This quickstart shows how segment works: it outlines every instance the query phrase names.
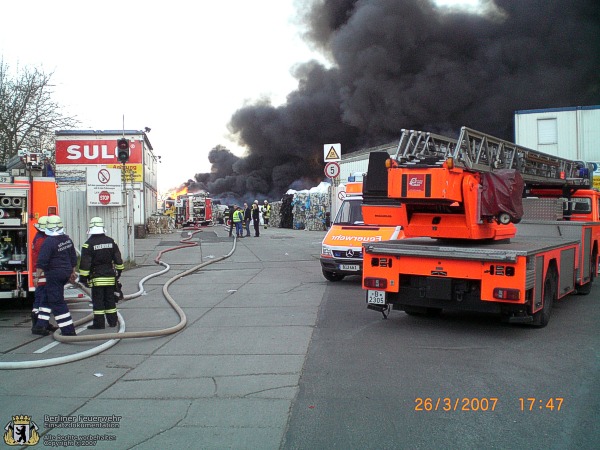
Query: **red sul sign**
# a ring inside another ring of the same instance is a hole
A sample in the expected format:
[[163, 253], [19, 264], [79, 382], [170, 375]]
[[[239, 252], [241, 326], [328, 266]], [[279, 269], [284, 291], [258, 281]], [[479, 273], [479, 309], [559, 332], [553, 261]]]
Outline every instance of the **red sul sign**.
[[[56, 164], [75, 164], [79, 165], [102, 164], [118, 164], [117, 153], [117, 139], [113, 140], [62, 140], [56, 141]], [[130, 140], [130, 157], [128, 163], [142, 164], [142, 146], [140, 141]]]

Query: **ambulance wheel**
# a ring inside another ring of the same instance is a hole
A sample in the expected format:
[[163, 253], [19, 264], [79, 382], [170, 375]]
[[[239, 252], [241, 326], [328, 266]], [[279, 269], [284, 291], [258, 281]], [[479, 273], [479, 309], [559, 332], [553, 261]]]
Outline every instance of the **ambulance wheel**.
[[334, 282], [343, 280], [344, 276], [344, 275], [324, 270], [322, 270], [323, 276], [329, 281]]
[[540, 328], [544, 327], [549, 323], [552, 307], [556, 296], [557, 288], [557, 276], [555, 267], [549, 268], [544, 282], [543, 293], [543, 305], [542, 309], [534, 314], [533, 319], [533, 325]]

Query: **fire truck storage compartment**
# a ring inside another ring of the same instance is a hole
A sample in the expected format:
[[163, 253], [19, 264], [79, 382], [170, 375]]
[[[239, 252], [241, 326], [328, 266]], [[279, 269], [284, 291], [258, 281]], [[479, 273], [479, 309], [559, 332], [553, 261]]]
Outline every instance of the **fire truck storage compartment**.
[[7, 271], [24, 270], [26, 265], [27, 245], [27, 189], [11, 189], [9, 190], [0, 190], [0, 271]]

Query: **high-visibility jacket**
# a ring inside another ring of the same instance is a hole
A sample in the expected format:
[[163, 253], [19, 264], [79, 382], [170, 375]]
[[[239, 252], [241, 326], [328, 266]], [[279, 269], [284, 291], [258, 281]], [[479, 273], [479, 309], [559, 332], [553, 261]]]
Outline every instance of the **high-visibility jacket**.
[[243, 221], [243, 213], [242, 211], [238, 209], [233, 214], [233, 221], [234, 223]]
[[267, 205], [263, 206], [263, 217], [268, 219], [270, 217], [271, 209], [271, 205], [269, 204], [265, 204]]

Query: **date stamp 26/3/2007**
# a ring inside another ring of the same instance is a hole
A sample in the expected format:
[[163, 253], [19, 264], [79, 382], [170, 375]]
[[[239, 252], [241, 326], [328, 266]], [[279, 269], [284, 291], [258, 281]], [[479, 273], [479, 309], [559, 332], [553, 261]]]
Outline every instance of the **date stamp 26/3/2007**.
[[548, 397], [544, 398], [528, 397], [519, 397], [508, 402], [501, 402], [498, 397], [416, 397], [414, 401], [414, 411], [422, 412], [443, 411], [441, 412], [462, 411], [469, 411], [473, 412], [482, 411], [496, 411], [497, 408], [509, 405], [522, 412], [535, 411], [561, 411], [563, 404], [564, 398], [560, 397]]

